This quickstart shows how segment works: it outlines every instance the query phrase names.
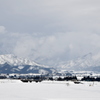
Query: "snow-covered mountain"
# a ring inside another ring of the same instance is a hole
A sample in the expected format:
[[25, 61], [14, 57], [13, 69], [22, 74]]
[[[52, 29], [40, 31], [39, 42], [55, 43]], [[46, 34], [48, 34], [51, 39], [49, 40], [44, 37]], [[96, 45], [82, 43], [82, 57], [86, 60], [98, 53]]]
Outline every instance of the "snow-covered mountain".
[[92, 53], [88, 53], [90, 54], [85, 55], [74, 60], [67, 61], [67, 62], [62, 64], [58, 66], [58, 69], [73, 70], [77, 70], [78, 72], [78, 70], [81, 71], [99, 71], [100, 73], [100, 59], [98, 58], [99, 59], [95, 59], [95, 56], [92, 55]]
[[52, 73], [56, 70], [47, 66], [41, 65], [27, 59], [18, 58], [17, 56], [10, 54], [6, 54], [8, 55], [0, 55], [0, 73], [9, 73], [7, 74], [12, 73], [20, 73], [21, 74], [26, 73], [24, 74], [31, 73], [36, 73], [43, 74]]

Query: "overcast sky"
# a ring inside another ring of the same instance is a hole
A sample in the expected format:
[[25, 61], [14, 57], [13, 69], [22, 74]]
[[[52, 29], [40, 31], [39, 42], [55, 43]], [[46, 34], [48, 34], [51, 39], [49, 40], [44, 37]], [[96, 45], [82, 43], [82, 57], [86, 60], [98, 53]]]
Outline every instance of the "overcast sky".
[[96, 56], [94, 57], [100, 57], [100, 0], [0, 0], [0, 54], [14, 54], [21, 57], [31, 59], [39, 63], [47, 65], [54, 65], [59, 62], [62, 62], [77, 58], [78, 57], [82, 56], [91, 52]]

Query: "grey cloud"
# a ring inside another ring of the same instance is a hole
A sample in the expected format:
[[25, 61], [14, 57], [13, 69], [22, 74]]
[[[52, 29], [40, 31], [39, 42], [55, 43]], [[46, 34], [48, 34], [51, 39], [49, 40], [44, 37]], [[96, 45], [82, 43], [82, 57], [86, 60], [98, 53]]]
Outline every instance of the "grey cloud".
[[6, 33], [6, 30], [4, 26], [0, 26], [0, 34], [5, 33]]
[[99, 5], [100, 1], [96, 0], [95, 1], [93, 0], [71, 0], [50, 0], [51, 1], [43, 0], [27, 0], [15, 0], [3, 1], [1, 0], [0, 11], [2, 12], [0, 21], [1, 23], [6, 25], [6, 26], [9, 31], [18, 32], [31, 32], [29, 33], [36, 32], [50, 34], [50, 33], [72, 31], [96, 31], [96, 32], [100, 31], [98, 27], [100, 22], [99, 17], [100, 19], [100, 9]]

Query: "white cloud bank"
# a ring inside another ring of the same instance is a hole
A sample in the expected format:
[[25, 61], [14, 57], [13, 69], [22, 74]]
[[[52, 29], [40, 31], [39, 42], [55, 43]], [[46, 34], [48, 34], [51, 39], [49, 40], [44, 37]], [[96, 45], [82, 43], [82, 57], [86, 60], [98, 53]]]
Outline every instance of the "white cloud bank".
[[5, 27], [4, 26], [0, 26], [0, 34], [7, 32], [6, 31]]
[[63, 62], [68, 60], [78, 58], [76, 57], [82, 56], [86, 54], [92, 52], [95, 56], [93, 57], [99, 57], [96, 55], [100, 53], [100, 42], [99, 44], [100, 39], [100, 35], [95, 33], [86, 33], [74, 32], [60, 33], [43, 36], [39, 36], [33, 33], [34, 34], [23, 33], [25, 34], [17, 33], [12, 33], [8, 32], [4, 34], [0, 34], [0, 40], [1, 54], [12, 53], [20, 57], [32, 59], [39, 63], [45, 64], [48, 65], [54, 65], [60, 62]]

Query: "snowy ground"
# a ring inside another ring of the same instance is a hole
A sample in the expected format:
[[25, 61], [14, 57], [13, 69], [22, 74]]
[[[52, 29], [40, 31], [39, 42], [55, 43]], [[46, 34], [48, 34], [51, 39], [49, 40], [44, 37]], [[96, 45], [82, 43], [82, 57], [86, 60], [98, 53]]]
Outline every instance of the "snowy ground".
[[34, 83], [36, 82], [28, 83], [22, 83], [21, 81], [17, 80], [0, 80], [0, 100], [100, 100], [100, 83], [98, 82], [83, 82], [83, 84], [75, 84], [72, 82], [58, 82], [44, 81], [40, 83]]

